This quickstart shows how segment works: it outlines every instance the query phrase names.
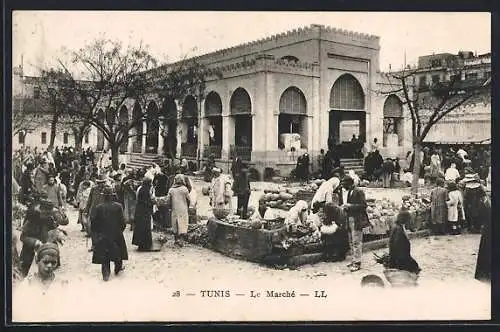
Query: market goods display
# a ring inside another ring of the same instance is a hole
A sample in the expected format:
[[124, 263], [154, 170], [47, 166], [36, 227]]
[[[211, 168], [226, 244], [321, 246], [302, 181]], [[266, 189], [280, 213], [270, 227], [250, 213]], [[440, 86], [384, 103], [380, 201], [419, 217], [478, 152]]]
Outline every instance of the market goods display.
[[231, 213], [230, 209], [218, 208], [213, 208], [213, 213], [215, 217], [222, 220], [229, 216], [230, 212]]
[[393, 202], [385, 198], [381, 200], [367, 199], [367, 212], [371, 227], [364, 229], [365, 234], [382, 235], [387, 234], [391, 229], [400, 208], [400, 207], [397, 203]]
[[201, 246], [206, 248], [209, 244], [208, 234], [207, 227], [206, 225], [196, 224], [190, 224], [192, 225], [188, 225], [188, 231], [186, 237], [186, 241], [189, 243]]
[[267, 207], [272, 208], [288, 211], [294, 206], [297, 201], [296, 197], [294, 195], [299, 191], [294, 188], [282, 189], [284, 188], [276, 188], [274, 189], [268, 189], [264, 190], [264, 193], [259, 200], [262, 204], [263, 202]]

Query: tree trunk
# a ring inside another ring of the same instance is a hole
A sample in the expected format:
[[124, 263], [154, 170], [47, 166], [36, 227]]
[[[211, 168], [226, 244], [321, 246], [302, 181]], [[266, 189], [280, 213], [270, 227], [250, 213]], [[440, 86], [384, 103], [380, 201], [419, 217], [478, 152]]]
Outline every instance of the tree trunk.
[[58, 115], [56, 114], [54, 114], [51, 121], [51, 130], [50, 135], [49, 148], [53, 148], [55, 140], [57, 127], [58, 119]]
[[119, 159], [120, 151], [119, 153], [120, 144], [119, 144], [115, 142], [111, 143], [111, 141], [109, 145], [111, 151], [112, 163], [112, 165], [113, 169], [118, 170], [119, 168]]
[[414, 193], [418, 193], [419, 187], [420, 170], [421, 166], [420, 154], [421, 154], [422, 147], [420, 142], [416, 142], [415, 144], [414, 142], [414, 152], [413, 150], [414, 156], [413, 175], [411, 192]]

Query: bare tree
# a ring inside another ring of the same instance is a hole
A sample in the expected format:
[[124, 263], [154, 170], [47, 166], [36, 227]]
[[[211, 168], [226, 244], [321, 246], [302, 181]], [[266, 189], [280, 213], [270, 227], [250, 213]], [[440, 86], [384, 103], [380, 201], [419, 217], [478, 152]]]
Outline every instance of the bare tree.
[[[82, 119], [101, 132], [110, 146], [113, 167], [118, 167], [118, 161], [120, 146], [130, 138], [145, 133], [135, 134], [132, 129], [145, 121], [158, 121], [158, 114], [148, 114], [144, 107], [141, 116], [121, 121], [117, 117], [119, 108], [128, 100], [134, 100], [143, 105], [153, 95], [163, 97], [176, 98], [204, 88], [203, 82], [208, 71], [194, 60], [184, 60], [172, 65], [157, 67], [157, 61], [149, 52], [148, 48], [141, 44], [137, 47], [124, 47], [121, 43], [106, 39], [97, 39], [79, 50], [70, 52], [71, 62], [67, 63], [59, 59], [60, 69], [65, 74], [59, 82], [59, 88], [65, 91], [68, 114]], [[102, 109], [105, 116], [97, 112]]]
[[407, 108], [410, 114], [412, 128], [413, 150], [414, 161], [413, 170], [412, 192], [417, 193], [419, 187], [418, 182], [421, 165], [420, 157], [422, 150], [422, 145], [430, 130], [446, 116], [452, 112], [465, 110], [462, 106], [481, 94], [490, 87], [491, 79], [466, 80], [462, 80], [462, 74], [466, 71], [467, 67], [451, 68], [449, 80], [441, 82], [433, 82], [432, 84], [423, 86], [417, 86], [416, 79], [418, 73], [418, 69], [409, 69], [407, 68], [400, 72], [387, 74], [387, 78], [391, 88], [387, 91], [382, 91], [384, 95], [396, 94], [402, 97], [403, 103]]

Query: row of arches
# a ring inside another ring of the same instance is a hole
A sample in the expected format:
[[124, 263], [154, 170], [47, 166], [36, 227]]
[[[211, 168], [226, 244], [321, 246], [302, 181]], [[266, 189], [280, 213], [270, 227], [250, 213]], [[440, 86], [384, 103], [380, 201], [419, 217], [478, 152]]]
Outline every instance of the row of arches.
[[[166, 99], [160, 107], [153, 101], [146, 106], [146, 111], [148, 115], [144, 130], [142, 122], [138, 122], [133, 131], [132, 138], [132, 152], [140, 153], [145, 139], [146, 152], [153, 153], [162, 152], [166, 154], [173, 153], [177, 148], [177, 134], [178, 126], [182, 126], [181, 144], [182, 154], [187, 155], [192, 154], [192, 149], [196, 153], [198, 137], [203, 130], [208, 135], [207, 144], [209, 151], [213, 151], [218, 156], [222, 147], [223, 125], [222, 117], [223, 109], [221, 97], [217, 92], [211, 91], [206, 96], [204, 107], [204, 116], [206, 128], [198, 128], [199, 102], [192, 96], [188, 96], [183, 100], [181, 118], [177, 120], [177, 107], [174, 99]], [[329, 136], [339, 139], [342, 121], [359, 121], [358, 133], [366, 133], [365, 114], [365, 96], [362, 86], [355, 77], [349, 74], [344, 74], [335, 81], [331, 89], [329, 102], [330, 122]], [[307, 147], [307, 123], [308, 107], [305, 95], [298, 87], [291, 86], [284, 90], [279, 99], [278, 135], [297, 133], [301, 135], [303, 147]], [[234, 121], [234, 146], [251, 151], [252, 143], [252, 102], [249, 94], [244, 88], [238, 87], [232, 94], [230, 100], [230, 115]], [[402, 104], [397, 96], [391, 95], [386, 100], [384, 104], [384, 143], [387, 134], [396, 134], [402, 137]], [[112, 125], [129, 122], [129, 111], [125, 105], [117, 111], [111, 107], [106, 114], [102, 110], [98, 110], [98, 118]], [[133, 107], [131, 118], [134, 120], [142, 116], [143, 112], [141, 105], [136, 102]], [[98, 149], [104, 149], [104, 135], [98, 131]], [[127, 141], [121, 145], [121, 152], [127, 152]], [[158, 151], [161, 139], [163, 151]]]

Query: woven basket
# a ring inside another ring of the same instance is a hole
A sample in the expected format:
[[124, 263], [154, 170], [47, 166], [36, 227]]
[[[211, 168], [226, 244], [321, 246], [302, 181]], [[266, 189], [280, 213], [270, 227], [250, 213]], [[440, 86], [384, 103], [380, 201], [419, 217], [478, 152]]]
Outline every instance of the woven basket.
[[383, 272], [392, 287], [410, 287], [417, 286], [418, 275], [407, 271], [395, 269], [387, 269]]

